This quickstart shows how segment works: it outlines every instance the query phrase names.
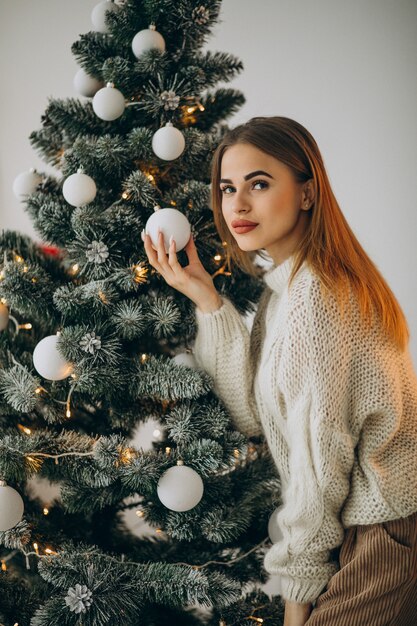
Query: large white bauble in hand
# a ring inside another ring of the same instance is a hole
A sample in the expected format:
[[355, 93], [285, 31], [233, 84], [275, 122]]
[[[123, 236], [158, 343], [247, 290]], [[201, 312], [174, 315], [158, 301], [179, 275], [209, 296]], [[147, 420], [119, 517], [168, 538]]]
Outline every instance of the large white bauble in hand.
[[196, 506], [200, 501], [203, 495], [204, 489], [204, 485], [202, 480], [198, 473], [188, 466], [178, 465], [170, 468], [163, 474], [159, 480], [157, 487], [158, 496], [163, 505], [171, 510], [179, 512], [190, 510]]
[[21, 496], [15, 489], [7, 485], [4, 481], [0, 481], [0, 531], [6, 531], [14, 527], [22, 518], [24, 510], [24, 504]]
[[73, 365], [65, 360], [64, 358], [58, 350], [59, 335], [52, 335], [44, 338], [36, 345], [33, 354], [33, 363], [35, 368], [42, 377], [49, 380], [62, 380], [68, 377], [73, 372]]
[[92, 202], [95, 198], [97, 190], [94, 180], [89, 176], [85, 174], [79, 169], [77, 173], [70, 175], [65, 181], [63, 185], [63, 195], [66, 201], [73, 206], [79, 207]]
[[104, 85], [104, 83], [86, 73], [84, 69], [80, 68], [77, 72], [74, 77], [73, 84], [76, 91], [81, 95], [87, 97], [93, 97], [99, 89], [101, 89]]
[[0, 302], [0, 331], [4, 330], [7, 328], [9, 321], [9, 310], [7, 306], [4, 303]]
[[42, 178], [34, 169], [29, 170], [31, 171], [23, 172], [16, 177], [13, 183], [13, 191], [15, 196], [20, 200], [24, 199], [28, 195], [34, 193], [37, 187], [41, 182]]
[[172, 359], [172, 361], [179, 365], [184, 365], [190, 368], [194, 369], [198, 367], [198, 365], [194, 356], [191, 352], [183, 352], [175, 355]]
[[166, 47], [164, 38], [162, 36], [152, 25], [149, 29], [145, 29], [138, 32], [135, 36], [132, 41], [132, 50], [135, 56], [139, 59], [143, 53], [153, 49], [158, 49], [162, 52], [164, 52]]
[[175, 208], [162, 208], [156, 210], [147, 221], [145, 229], [147, 234], [151, 237], [152, 245], [156, 250], [158, 241], [158, 229], [160, 229], [164, 236], [165, 250], [168, 254], [169, 248], [169, 242], [171, 235], [176, 243], [176, 251], [183, 249], [187, 244], [191, 235], [191, 226], [186, 216]]
[[185, 146], [185, 140], [181, 131], [173, 126], [172, 122], [168, 122], [165, 126], [156, 131], [152, 139], [152, 148], [154, 152], [160, 159], [167, 160], [174, 160], [180, 156], [184, 150]]
[[280, 506], [274, 510], [270, 516], [268, 524], [268, 534], [272, 542], [275, 543], [279, 542], [283, 538], [283, 534], [281, 529], [278, 524], [277, 516], [280, 511], [282, 507]]
[[95, 113], [99, 118], [105, 121], [112, 121], [120, 117], [123, 113], [125, 109], [125, 100], [123, 95], [119, 90], [114, 87], [112, 83], [107, 83], [107, 85], [101, 89], [95, 94], [92, 102], [92, 106]]
[[108, 27], [106, 23], [106, 16], [107, 12], [117, 12], [120, 8], [119, 6], [109, 0], [104, 0], [95, 6], [92, 11], [91, 16], [91, 20], [94, 27], [96, 31], [106, 33], [104, 32], [108, 32]]

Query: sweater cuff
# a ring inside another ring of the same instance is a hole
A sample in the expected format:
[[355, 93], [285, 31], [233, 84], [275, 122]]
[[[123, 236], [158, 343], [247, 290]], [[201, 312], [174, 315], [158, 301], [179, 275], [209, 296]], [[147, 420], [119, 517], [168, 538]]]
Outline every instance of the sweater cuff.
[[304, 603], [314, 603], [317, 599], [326, 585], [328, 581], [320, 581], [320, 582], [309, 580], [300, 580], [286, 576], [280, 576], [281, 588], [281, 595], [283, 599], [291, 602]]
[[195, 314], [198, 328], [204, 336], [208, 336], [214, 344], [220, 340], [224, 341], [236, 339], [236, 331], [238, 330], [240, 336], [242, 327], [246, 328], [240, 315], [230, 300], [226, 297], [220, 296], [223, 303], [217, 310], [210, 312], [204, 313], [196, 307]]

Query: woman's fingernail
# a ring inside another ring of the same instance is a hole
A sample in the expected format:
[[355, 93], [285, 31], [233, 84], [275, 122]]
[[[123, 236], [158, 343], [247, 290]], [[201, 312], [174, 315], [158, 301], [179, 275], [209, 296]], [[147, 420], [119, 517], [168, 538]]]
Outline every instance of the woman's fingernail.
[[144, 228], [141, 232], [141, 238], [143, 242], [145, 239], [145, 230]]
[[173, 235], [171, 235], [169, 241], [169, 245], [171, 246], [173, 241], [175, 241], [173, 237]]

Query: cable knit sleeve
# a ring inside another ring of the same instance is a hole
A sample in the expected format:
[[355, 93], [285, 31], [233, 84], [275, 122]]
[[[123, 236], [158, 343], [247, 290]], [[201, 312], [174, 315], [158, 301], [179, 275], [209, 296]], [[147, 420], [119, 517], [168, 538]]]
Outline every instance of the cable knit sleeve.
[[222, 296], [223, 305], [214, 312], [204, 313], [196, 309], [197, 332], [193, 350], [197, 364], [213, 378], [215, 392], [223, 402], [230, 414], [235, 428], [249, 437], [262, 434], [262, 429], [257, 409], [251, 394], [252, 377], [250, 358], [250, 336], [240, 314], [229, 299]]
[[351, 472], [354, 460], [354, 447], [348, 424], [348, 417], [351, 387], [351, 373], [354, 353], [356, 326], [347, 322], [342, 323], [336, 303], [332, 299], [327, 307], [323, 301], [318, 282], [313, 280], [308, 290], [295, 295], [289, 314], [277, 375], [277, 392], [286, 422], [285, 437], [288, 447], [288, 455], [280, 469], [282, 481], [282, 507], [276, 519], [283, 535], [282, 541], [274, 544], [265, 555], [264, 565], [267, 572], [281, 575], [282, 595], [284, 599], [302, 603], [315, 601], [337, 569], [337, 563], [331, 561], [331, 550], [342, 545], [344, 530], [340, 520], [340, 513], [349, 492]]

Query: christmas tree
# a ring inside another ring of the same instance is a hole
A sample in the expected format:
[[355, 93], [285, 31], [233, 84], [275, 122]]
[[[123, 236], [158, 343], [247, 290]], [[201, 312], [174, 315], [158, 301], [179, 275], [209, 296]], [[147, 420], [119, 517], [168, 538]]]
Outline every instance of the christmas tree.
[[[180, 264], [188, 265], [184, 247], [192, 232], [200, 258], [219, 292], [228, 296], [243, 315], [255, 310], [263, 285], [261, 278], [249, 276], [228, 262], [225, 246], [216, 232], [210, 207], [210, 159], [227, 126], [225, 120], [245, 102], [239, 90], [215, 86], [231, 80], [243, 67], [232, 54], [202, 50], [220, 11], [220, 0], [129, 0], [123, 3], [100, 2], [92, 12], [93, 30], [81, 36], [71, 49], [81, 67], [73, 82], [81, 97], [49, 101], [40, 129], [29, 140], [56, 175], [30, 171], [18, 176], [13, 187], [32, 219], [42, 244], [16, 232], [3, 231], [0, 241], [0, 559], [0, 623], [34, 626], [123, 624], [242, 625], [250, 621], [278, 624], [283, 617], [280, 597], [269, 598], [260, 587], [268, 579], [262, 564], [275, 507], [279, 504], [279, 480], [263, 437], [249, 439], [234, 429], [226, 409], [213, 390], [213, 380], [193, 361], [192, 346], [196, 331], [194, 304], [169, 286], [148, 263], [140, 234], [144, 227], [175, 233]], [[139, 426], [152, 419], [161, 425], [150, 449], [141, 448], [134, 436]], [[45, 480], [59, 487], [59, 495], [47, 506], [28, 486], [35, 480]], [[152, 532], [136, 535], [124, 520], [128, 510], [134, 510]]]

